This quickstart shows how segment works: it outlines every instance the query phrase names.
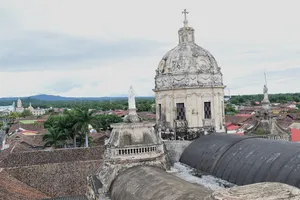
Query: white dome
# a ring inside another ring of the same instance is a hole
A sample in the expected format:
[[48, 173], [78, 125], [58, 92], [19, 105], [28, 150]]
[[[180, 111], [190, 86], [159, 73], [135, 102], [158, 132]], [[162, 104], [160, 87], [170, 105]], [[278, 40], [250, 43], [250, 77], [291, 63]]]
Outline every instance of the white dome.
[[211, 87], [218, 87], [223, 86], [222, 74], [220, 70], [214, 57], [206, 50], [199, 46], [195, 43], [194, 34], [194, 28], [185, 26], [178, 30], [179, 42], [178, 46], [167, 52], [160, 62], [156, 71], [155, 82], [155, 90], [160, 90], [176, 88]]

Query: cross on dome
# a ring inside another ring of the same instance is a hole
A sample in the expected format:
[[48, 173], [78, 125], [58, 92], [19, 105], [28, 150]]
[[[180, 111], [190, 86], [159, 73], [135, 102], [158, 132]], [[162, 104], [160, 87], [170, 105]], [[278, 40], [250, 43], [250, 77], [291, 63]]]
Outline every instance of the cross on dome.
[[186, 11], [188, 10], [184, 9], [185, 10], [181, 13], [184, 14], [184, 27], [187, 27], [188, 25], [187, 14], [188, 14], [190, 13]]

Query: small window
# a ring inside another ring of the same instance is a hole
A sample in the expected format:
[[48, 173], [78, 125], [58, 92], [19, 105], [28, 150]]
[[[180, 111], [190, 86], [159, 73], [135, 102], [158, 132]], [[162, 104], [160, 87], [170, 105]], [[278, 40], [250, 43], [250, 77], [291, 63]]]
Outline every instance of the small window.
[[185, 110], [184, 103], [178, 103], [176, 104], [177, 114], [177, 120], [185, 120], [186, 119], [185, 114]]
[[211, 119], [211, 102], [204, 102], [204, 118], [207, 119]]
[[159, 120], [163, 119], [162, 118], [162, 111], [161, 104], [158, 104], [159, 110]]

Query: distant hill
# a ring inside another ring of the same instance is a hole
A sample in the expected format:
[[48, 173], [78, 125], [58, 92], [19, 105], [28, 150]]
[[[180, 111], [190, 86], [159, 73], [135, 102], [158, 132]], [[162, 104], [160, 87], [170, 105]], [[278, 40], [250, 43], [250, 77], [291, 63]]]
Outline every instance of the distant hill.
[[[53, 95], [41, 94], [39, 95], [37, 95], [25, 97], [20, 97], [21, 100], [31, 98], [29, 99], [34, 99], [42, 101], [99, 101], [116, 100], [120, 100], [128, 98], [126, 96], [116, 97], [65, 97]], [[15, 101], [19, 98], [17, 97], [7, 97], [3, 98], [0, 98], [0, 101]], [[155, 97], [148, 96], [144, 97], [138, 97], [136, 98], [143, 99], [152, 99]]]

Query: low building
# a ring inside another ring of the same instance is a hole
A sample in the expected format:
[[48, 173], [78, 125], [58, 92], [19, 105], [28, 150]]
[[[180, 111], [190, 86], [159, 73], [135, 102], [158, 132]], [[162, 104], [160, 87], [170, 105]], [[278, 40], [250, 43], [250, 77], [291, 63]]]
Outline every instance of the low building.
[[33, 108], [31, 104], [31, 102], [28, 108], [27, 108], [32, 114], [32, 115], [36, 116], [40, 116], [45, 114], [46, 112], [46, 110], [44, 109], [39, 108], [39, 107], [36, 109]]
[[4, 106], [0, 106], [0, 112], [3, 113], [8, 113], [8, 114], [12, 112], [15, 112], [16, 111], [15, 102], [13, 102], [12, 105]]
[[15, 110], [16, 112], [21, 113], [25, 110], [23, 106], [22, 107], [22, 102], [20, 98], [19, 98], [17, 102], [17, 106]]

